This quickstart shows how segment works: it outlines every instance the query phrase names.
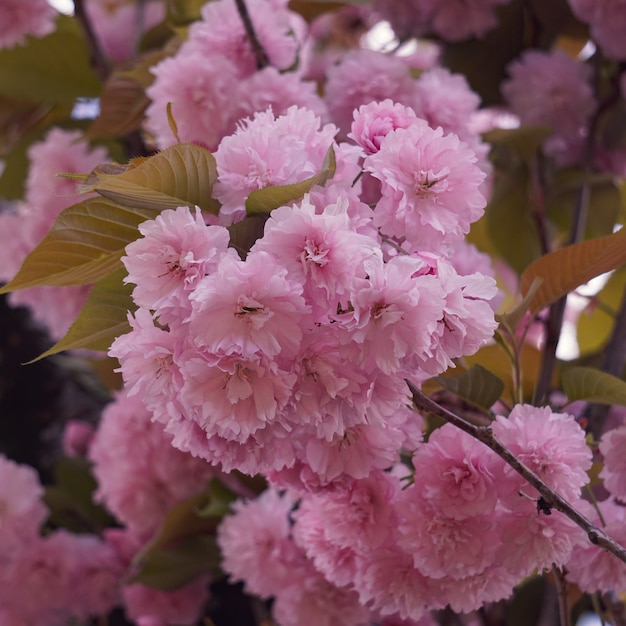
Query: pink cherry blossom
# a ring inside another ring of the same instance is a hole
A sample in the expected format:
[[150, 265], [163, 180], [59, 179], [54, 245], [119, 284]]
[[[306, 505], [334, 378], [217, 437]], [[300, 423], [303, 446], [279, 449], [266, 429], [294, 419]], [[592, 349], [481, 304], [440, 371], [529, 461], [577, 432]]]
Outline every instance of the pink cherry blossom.
[[406, 65], [400, 58], [366, 49], [360, 49], [347, 52], [338, 64], [328, 69], [325, 90], [325, 97], [330, 113], [332, 121], [337, 124], [343, 136], [347, 136], [350, 131], [353, 118], [353, 111], [362, 105], [375, 101], [383, 101], [387, 99], [409, 107], [413, 104], [415, 97], [415, 83]]
[[[570, 559], [566, 565], [567, 579], [580, 587], [582, 591], [589, 593], [615, 591], [620, 591], [626, 589], [626, 565], [611, 554], [587, 541], [583, 541], [575, 547]], [[593, 523], [601, 527], [603, 531], [623, 546], [626, 542], [626, 509], [621, 505], [609, 499], [596, 504], [603, 519], [599, 520], [598, 513], [590, 504], [585, 502], [583, 507], [579, 508]]]
[[[218, 55], [236, 68], [231, 80], [236, 76], [242, 77], [249, 76], [257, 70], [257, 61], [234, 0], [219, 0], [204, 4], [201, 10], [201, 20], [192, 24], [189, 30], [189, 37], [185, 45], [185, 51], [191, 51], [205, 57], [209, 54]], [[286, 10], [285, 3], [279, 4], [270, 0], [249, 0], [249, 12], [258, 38], [269, 58], [270, 65], [282, 71], [287, 70], [298, 62], [298, 48], [301, 46], [307, 30], [306, 25], [301, 16], [291, 11]]]
[[375, 208], [374, 221], [384, 234], [406, 239], [422, 250], [437, 251], [442, 244], [452, 243], [461, 239], [469, 232], [470, 225], [482, 215], [486, 201], [480, 189], [486, 175], [477, 167], [475, 154], [453, 134], [444, 135], [442, 129], [433, 130], [424, 123], [390, 132], [382, 142], [379, 152], [365, 158], [365, 169], [382, 182], [382, 198]]
[[545, 141], [545, 150], [562, 164], [575, 163], [584, 141], [588, 121], [595, 108], [595, 100], [590, 82], [591, 68], [568, 56], [565, 52], [558, 50], [547, 52], [536, 50], [527, 50], [521, 57], [509, 65], [508, 70], [511, 78], [502, 84], [501, 91], [512, 110], [524, 124], [548, 126], [555, 133]]
[[354, 120], [348, 137], [354, 140], [358, 145], [362, 147], [366, 154], [373, 154], [379, 150], [382, 139], [391, 131], [400, 128], [407, 128], [413, 124], [419, 123], [414, 110], [406, 106], [387, 99], [381, 102], [371, 102], [360, 106], [353, 114]]
[[44, 490], [34, 469], [26, 465], [21, 465], [5, 457], [0, 454], [0, 551], [5, 552], [11, 549], [13, 545], [20, 542], [22, 538], [32, 538], [38, 535], [39, 530], [48, 515], [48, 511], [42, 500]]
[[47, 0], [3, 0], [0, 7], [0, 49], [9, 48], [27, 43], [27, 36], [42, 37], [53, 32], [55, 27], [55, 20], [57, 13]]
[[599, 476], [603, 479], [605, 488], [616, 498], [622, 501], [626, 501], [626, 456], [624, 452], [626, 449], [626, 426], [620, 426], [603, 433], [599, 446], [599, 449], [603, 456], [604, 460], [604, 465]]
[[172, 447], [171, 438], [163, 430], [162, 425], [151, 421], [151, 416], [137, 396], [120, 395], [103, 411], [102, 420], [90, 449], [89, 456], [94, 465], [94, 473], [99, 485], [96, 497], [122, 522], [136, 533], [149, 533], [154, 531], [167, 511], [174, 505], [202, 491], [213, 472], [208, 464]]
[[181, 50], [178, 55], [165, 59], [150, 69], [155, 76], [155, 82], [145, 91], [152, 101], [146, 112], [146, 128], [155, 135], [157, 145], [161, 148], [166, 148], [177, 142], [170, 125], [167, 113], [167, 105], [171, 102], [171, 112], [176, 124], [178, 138], [183, 142], [193, 142], [200, 143], [211, 150], [215, 150], [223, 136], [230, 132], [232, 125], [230, 102], [235, 98], [237, 69], [233, 62], [219, 55], [208, 56], [199, 52]]
[[266, 223], [264, 236], [255, 243], [251, 252], [264, 251], [275, 257], [276, 261], [286, 268], [290, 277], [303, 286], [303, 296], [313, 310], [316, 322], [328, 322], [330, 310], [336, 309], [337, 303], [349, 291], [355, 280], [364, 278], [366, 274], [364, 263], [366, 259], [374, 255], [378, 245], [376, 241], [368, 237], [354, 232], [348, 212], [349, 199], [340, 197], [336, 203], [326, 205], [321, 213], [317, 212], [307, 195], [300, 204], [274, 210]]
[[215, 155], [219, 178], [213, 188], [214, 197], [222, 203], [220, 215], [223, 220], [237, 221], [245, 216], [245, 202], [250, 192], [269, 186], [289, 184], [303, 181], [319, 172], [330, 147], [334, 145], [335, 126], [327, 124], [320, 129], [320, 120], [312, 111], [292, 105], [284, 115], [276, 117], [271, 110], [256, 114], [252, 119], [243, 121], [234, 134], [223, 139]]
[[403, 492], [397, 501], [401, 517], [398, 530], [400, 534], [399, 546], [413, 556], [414, 565], [423, 574], [435, 579], [449, 577], [460, 579], [482, 572], [495, 563], [498, 543], [493, 541], [492, 536], [497, 530], [496, 519], [488, 513], [457, 519], [448, 516], [439, 509], [436, 501], [430, 502], [420, 495], [418, 487], [414, 485]]
[[248, 358], [256, 355], [292, 357], [298, 352], [304, 327], [306, 329], [309, 309], [301, 295], [302, 287], [290, 278], [286, 269], [279, 264], [276, 259], [265, 252], [259, 251], [249, 255], [245, 263], [234, 256], [224, 256], [213, 274], [202, 279], [190, 297], [193, 309], [190, 317], [189, 326], [195, 345], [211, 353], [238, 354]]
[[287, 495], [280, 495], [274, 488], [270, 488], [254, 500], [247, 501], [238, 500], [233, 506], [233, 514], [225, 517], [218, 528], [217, 539], [222, 555], [222, 566], [232, 581], [244, 581], [246, 590], [265, 598], [275, 595], [280, 589], [293, 582], [298, 570], [304, 560], [304, 556], [291, 539], [289, 513], [294, 504]]
[[353, 312], [341, 321], [350, 331], [345, 340], [360, 344], [364, 359], [370, 359], [385, 375], [397, 372], [403, 365], [403, 359], [416, 356], [423, 358], [430, 354], [433, 335], [442, 316], [442, 295], [438, 282], [429, 276], [414, 276], [424, 267], [421, 260], [405, 256], [398, 256], [383, 264], [380, 257], [369, 260], [366, 265], [369, 278], [368, 284], [351, 295], [350, 300]]
[[211, 356], [192, 351], [181, 354], [180, 367], [185, 380], [182, 390], [183, 400], [187, 412], [210, 438], [215, 435], [244, 445], [259, 430], [283, 424], [282, 411], [289, 399], [295, 376], [280, 369], [275, 362], [259, 357], [244, 357], [236, 354], [229, 356]]
[[497, 494], [495, 489], [497, 465], [495, 455], [483, 444], [449, 424], [445, 424], [430, 435], [428, 442], [419, 446], [413, 457], [413, 465], [415, 469], [415, 487], [421, 495], [443, 514], [456, 519], [463, 519], [471, 516], [491, 513], [496, 506]]
[[[530, 405], [520, 404], [515, 406], [507, 418], [499, 415], [492, 425], [493, 433], [524, 464], [567, 500], [577, 500], [581, 489], [588, 481], [587, 472], [591, 466], [591, 452], [585, 441], [585, 434], [572, 415], [555, 413], [548, 407], [534, 407]], [[513, 499], [519, 501], [517, 491], [521, 489], [528, 496], [536, 492], [509, 466], [503, 466], [504, 476], [511, 482], [510, 489]]]
[[144, 236], [126, 246], [126, 255], [121, 258], [129, 274], [123, 282], [135, 284], [133, 299], [139, 306], [157, 311], [162, 321], [166, 323], [173, 317], [179, 319], [186, 316], [190, 311], [189, 295], [204, 276], [215, 270], [222, 256], [228, 253], [236, 255], [234, 250], [228, 248], [229, 234], [225, 228], [218, 226], [207, 226], [198, 208], [193, 216], [188, 207], [180, 207], [175, 210], [165, 210], [154, 219], [139, 225], [139, 231]]
[[623, 35], [626, 25], [626, 5], [620, 0], [568, 0], [569, 5], [576, 16], [581, 20], [588, 23], [591, 29], [591, 36], [600, 47], [604, 55], [609, 58], [619, 60], [626, 60], [626, 46]]

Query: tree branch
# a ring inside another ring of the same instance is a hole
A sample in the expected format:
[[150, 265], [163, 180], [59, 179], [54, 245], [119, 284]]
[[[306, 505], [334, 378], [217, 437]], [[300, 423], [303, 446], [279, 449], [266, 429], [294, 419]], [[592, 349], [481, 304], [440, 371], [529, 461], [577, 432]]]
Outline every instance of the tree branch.
[[74, 12], [76, 18], [83, 30], [89, 50], [90, 60], [92, 66], [102, 81], [106, 80], [110, 72], [110, 64], [100, 45], [99, 41], [92, 26], [90, 19], [86, 12], [84, 0], [74, 0]]
[[262, 69], [270, 65], [270, 60], [265, 50], [259, 40], [246, 5], [244, 0], [235, 0], [236, 5], [248, 37], [257, 61], [257, 69]]
[[507, 448], [496, 438], [490, 427], [478, 426], [472, 424], [433, 401], [424, 394], [409, 380], [405, 379], [412, 395], [413, 402], [418, 409], [431, 413], [454, 425], [486, 445], [535, 488], [548, 506], [564, 514], [586, 532], [589, 541], [613, 554], [626, 564], [626, 549], [616, 542], [604, 532], [574, 508], [525, 465]]

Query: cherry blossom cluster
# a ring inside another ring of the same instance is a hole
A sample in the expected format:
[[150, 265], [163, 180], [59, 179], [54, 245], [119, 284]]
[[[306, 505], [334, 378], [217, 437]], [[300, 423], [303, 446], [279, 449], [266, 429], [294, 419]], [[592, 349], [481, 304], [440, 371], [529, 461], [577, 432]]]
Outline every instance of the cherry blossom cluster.
[[[104, 504], [123, 526], [106, 529], [101, 537], [87, 533], [77, 535], [64, 530], [42, 533], [49, 512], [42, 500], [44, 491], [34, 470], [0, 456], [0, 623], [7, 626], [65, 626], [70, 618], [83, 620], [105, 614], [117, 606], [123, 607], [127, 617], [139, 625], [164, 626], [173, 623], [191, 623], [197, 619], [207, 598], [208, 581], [205, 575], [173, 591], [163, 591], [138, 583], [128, 583], [136, 554], [156, 532], [171, 507], [205, 490], [214, 473], [207, 464], [173, 448], [160, 425], [154, 423], [141, 402], [122, 393], [104, 411], [101, 424], [95, 432], [76, 425], [71, 429], [90, 433], [87, 449], [100, 487], [95, 499]], [[76, 433], [67, 439], [77, 440]]]
[[[400, 448], [413, 449], [421, 436], [421, 418], [408, 408], [404, 377], [422, 380], [446, 370], [457, 357], [475, 352], [492, 334], [495, 324], [489, 301], [497, 294], [493, 279], [478, 273], [459, 274], [444, 253], [460, 242], [486, 203], [480, 189], [485, 175], [476, 164], [475, 154], [454, 135], [433, 129], [408, 108], [387, 102], [364, 107], [355, 114], [355, 145], [334, 144], [335, 126], [324, 125], [309, 110], [292, 107], [283, 117], [261, 112], [222, 141], [216, 153], [218, 180], [213, 193], [222, 203], [226, 223], [244, 216], [248, 194], [267, 185], [297, 182], [315, 172], [330, 147], [337, 153], [337, 171], [326, 187], [315, 188], [299, 202], [274, 209], [244, 261], [229, 245], [229, 232], [219, 224], [206, 225], [203, 216], [184, 207], [167, 211], [139, 227], [143, 237], [127, 246], [124, 262], [139, 310], [130, 319], [132, 332], [115, 340], [109, 354], [118, 358], [129, 394], [138, 395], [172, 436], [174, 445], [227, 470], [269, 474], [277, 481], [324, 485], [345, 477], [362, 478], [397, 461]], [[363, 170], [380, 182], [379, 200], [373, 210], [361, 201], [353, 182]], [[358, 145], [379, 145], [376, 152], [359, 151]]]
[[[58, 176], [58, 174], [76, 174], [88, 171], [109, 158], [106, 150], [101, 147], [92, 148], [82, 137], [81, 132], [52, 128], [43, 140], [34, 144], [28, 149], [29, 167], [24, 199], [14, 209], [0, 213], [0, 231], [2, 235], [2, 244], [0, 248], [0, 281], [7, 282], [14, 277], [25, 258], [45, 236], [61, 211], [87, 196], [77, 194], [75, 181]], [[12, 292], [9, 296], [9, 302], [14, 306], [29, 306], [36, 319], [46, 327], [54, 339], [61, 339], [85, 303], [89, 287], [85, 286], [73, 287], [38, 287]]]
[[[383, 622], [417, 624], [431, 610], [449, 606], [457, 612], [469, 612], [486, 603], [508, 597], [517, 583], [534, 571], [574, 563], [583, 563], [586, 538], [583, 532], [564, 516], [538, 514], [537, 493], [486, 446], [451, 425], [444, 425], [417, 447], [412, 460], [413, 471], [398, 465], [390, 472], [373, 471], [369, 476], [344, 482], [331, 490], [282, 494], [272, 488], [255, 501], [236, 503], [234, 514], [223, 520], [217, 537], [224, 556], [223, 565], [234, 580], [242, 580], [250, 592], [263, 597], [275, 597], [274, 614], [280, 625], [332, 624], [335, 619], [348, 626]], [[591, 464], [591, 452], [574, 417], [527, 405], [516, 405], [508, 417], [499, 416], [493, 423], [494, 434], [551, 487], [577, 504]], [[613, 567], [623, 575], [623, 564]]]

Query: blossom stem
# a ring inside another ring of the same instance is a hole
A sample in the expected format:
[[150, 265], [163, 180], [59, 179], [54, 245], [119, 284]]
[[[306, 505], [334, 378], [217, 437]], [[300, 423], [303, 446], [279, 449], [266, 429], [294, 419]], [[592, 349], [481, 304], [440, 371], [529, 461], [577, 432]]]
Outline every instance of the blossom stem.
[[90, 20], [85, 9], [85, 4], [84, 0], [74, 0], [74, 12], [76, 18], [84, 32], [90, 56], [91, 64], [101, 80], [105, 81], [110, 73], [110, 65], [108, 60], [101, 47]]
[[244, 0], [235, 0], [238, 11], [243, 22], [248, 38], [250, 42], [257, 61], [257, 69], [260, 70], [270, 65], [270, 60], [265, 50], [259, 40], [246, 5]]
[[426, 396], [409, 380], [405, 379], [412, 395], [413, 402], [418, 409], [429, 412], [454, 425], [489, 447], [539, 492], [544, 506], [558, 511], [564, 514], [576, 524], [585, 531], [590, 542], [606, 550], [626, 564], [626, 549], [615, 541], [578, 511], [544, 482], [495, 437], [490, 427], [475, 425], [438, 404]]
[[559, 610], [560, 626], [571, 626], [570, 612], [568, 604], [568, 584], [565, 578], [565, 571], [553, 565], [553, 573], [556, 583], [558, 603]]

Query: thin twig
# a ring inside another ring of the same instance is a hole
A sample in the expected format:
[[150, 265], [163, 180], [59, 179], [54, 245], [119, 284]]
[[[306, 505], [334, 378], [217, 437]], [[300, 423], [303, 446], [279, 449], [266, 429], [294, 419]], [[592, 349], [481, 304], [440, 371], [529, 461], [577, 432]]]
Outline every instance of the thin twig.
[[434, 402], [419, 390], [408, 378], [406, 382], [412, 394], [413, 402], [418, 409], [431, 413], [454, 425], [486, 445], [491, 449], [537, 490], [547, 506], [564, 514], [586, 532], [589, 541], [613, 554], [626, 564], [626, 549], [616, 542], [602, 530], [594, 525], [583, 515], [575, 509], [525, 465], [507, 448], [496, 438], [490, 427], [476, 426]]
[[89, 50], [91, 64], [101, 80], [104, 82], [110, 74], [110, 64], [101, 47], [92, 25], [89, 17], [86, 12], [84, 0], [74, 0], [74, 13], [77, 20], [83, 29]]
[[[601, 368], [605, 372], [621, 378], [626, 360], [626, 290], [623, 295], [621, 305], [618, 313], [615, 319], [613, 328], [610, 339], [605, 350]], [[590, 404], [585, 411], [584, 415], [588, 423], [587, 431], [591, 433], [596, 441], [600, 439], [603, 429], [604, 423], [610, 409], [610, 405]]]
[[555, 565], [553, 568], [553, 573], [556, 584], [560, 622], [560, 626], [571, 626], [570, 611], [568, 601], [568, 584], [565, 578], [565, 574], [563, 570]]
[[268, 56], [257, 35], [245, 2], [245, 0], [235, 0], [238, 11], [243, 22], [246, 33], [250, 42], [257, 61], [257, 69], [260, 70], [270, 65], [270, 61]]

